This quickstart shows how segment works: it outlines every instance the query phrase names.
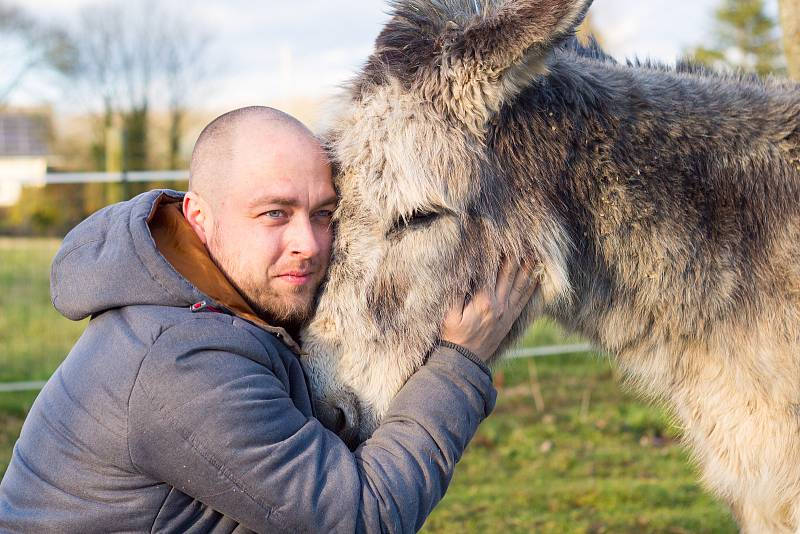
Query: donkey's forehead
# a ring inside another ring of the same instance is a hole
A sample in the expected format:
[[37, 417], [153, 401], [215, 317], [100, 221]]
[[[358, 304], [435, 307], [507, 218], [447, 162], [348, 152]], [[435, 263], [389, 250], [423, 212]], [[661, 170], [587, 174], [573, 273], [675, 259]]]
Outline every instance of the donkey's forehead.
[[442, 118], [431, 105], [418, 95], [402, 89], [398, 82], [374, 88], [369, 95], [348, 103], [334, 128], [332, 138], [334, 153], [343, 171], [339, 185], [343, 192], [357, 191], [359, 197], [395, 214], [403, 215], [425, 206], [441, 206], [457, 211], [466, 206], [478, 187], [477, 172], [483, 150], [479, 143], [454, 124]]

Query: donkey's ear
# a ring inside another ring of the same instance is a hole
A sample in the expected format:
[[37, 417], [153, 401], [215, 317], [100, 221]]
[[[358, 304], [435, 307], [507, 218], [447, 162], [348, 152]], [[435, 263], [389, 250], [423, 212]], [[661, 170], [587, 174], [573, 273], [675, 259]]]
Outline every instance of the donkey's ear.
[[482, 126], [504, 101], [514, 96], [536, 76], [546, 72], [546, 60], [552, 49], [577, 30], [593, 0], [395, 0], [393, 16], [376, 41], [376, 50], [367, 65], [362, 80], [370, 85], [392, 78], [418, 90], [433, 103], [448, 108], [468, 124], [477, 122]]
[[500, 97], [504, 100], [514, 96], [531, 82], [533, 78], [546, 72], [546, 60], [554, 48], [574, 34], [586, 16], [593, 0], [506, 0], [492, 13], [488, 12], [483, 16], [472, 20], [467, 26], [454, 51], [454, 56], [462, 55], [462, 62], [467, 63], [470, 57], [477, 58], [476, 67], [500, 74], [503, 85]]
[[502, 2], [482, 1], [489, 5], [482, 8], [482, 13], [470, 20], [453, 47], [454, 54], [464, 54], [465, 59], [471, 55], [498, 70], [506, 70], [515, 66], [526, 56], [545, 56], [558, 44], [575, 33], [584, 19], [593, 0], [506, 0]]

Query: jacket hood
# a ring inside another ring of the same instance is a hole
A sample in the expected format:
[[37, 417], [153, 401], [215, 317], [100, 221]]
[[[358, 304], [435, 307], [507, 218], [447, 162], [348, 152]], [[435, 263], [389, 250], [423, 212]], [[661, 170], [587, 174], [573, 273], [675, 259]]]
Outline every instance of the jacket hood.
[[53, 262], [51, 270], [51, 297], [53, 305], [63, 315], [72, 320], [79, 320], [115, 308], [134, 305], [155, 305], [177, 307], [188, 307], [201, 301], [224, 308], [275, 334], [297, 353], [300, 349], [284, 329], [267, 324], [256, 315], [212, 261], [204, 247], [180, 214], [179, 207], [184, 194], [169, 190], [153, 190], [127, 201], [104, 208], [83, 221], [66, 236]]
[[166, 190], [155, 190], [140, 195], [129, 201], [109, 206], [97, 212], [82, 222], [67, 234], [53, 262], [51, 270], [51, 296], [53, 304], [60, 313], [69, 319], [78, 320], [114, 308], [131, 305], [147, 305], [188, 306], [203, 299], [203, 294], [177, 272], [158, 251], [148, 226], [148, 221], [155, 213], [161, 197], [181, 199], [183, 194]]

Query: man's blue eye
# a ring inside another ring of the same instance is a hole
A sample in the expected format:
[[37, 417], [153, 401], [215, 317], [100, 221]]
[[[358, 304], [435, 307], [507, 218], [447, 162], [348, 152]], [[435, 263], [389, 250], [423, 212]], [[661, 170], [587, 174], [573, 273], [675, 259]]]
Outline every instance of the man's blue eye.
[[272, 218], [279, 218], [283, 216], [284, 212], [281, 210], [272, 210], [265, 212], [265, 216]]
[[329, 218], [333, 216], [333, 210], [322, 210], [317, 212], [317, 216], [326, 217], [324, 218]]

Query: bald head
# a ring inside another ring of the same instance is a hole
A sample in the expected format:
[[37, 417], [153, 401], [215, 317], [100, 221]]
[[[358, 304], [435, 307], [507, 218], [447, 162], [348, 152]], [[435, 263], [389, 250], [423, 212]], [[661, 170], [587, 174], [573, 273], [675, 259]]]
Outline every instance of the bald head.
[[310, 131], [297, 120], [279, 111], [264, 107], [247, 107], [224, 114], [208, 125], [198, 139], [191, 159], [190, 188], [183, 200], [183, 215], [207, 249], [211, 258], [257, 314], [269, 322], [274, 321], [291, 329], [304, 322], [312, 312], [315, 293], [326, 273], [332, 244], [332, 218], [337, 202], [329, 161], [319, 142]]
[[325, 157], [317, 139], [300, 121], [282, 111], [262, 106], [250, 106], [228, 112], [216, 118], [203, 129], [195, 145], [190, 162], [189, 190], [199, 195], [214, 207], [224, 199], [225, 192], [239, 174], [249, 166], [258, 164], [265, 156], [282, 150], [289, 146], [295, 149], [311, 150], [311, 157]]

